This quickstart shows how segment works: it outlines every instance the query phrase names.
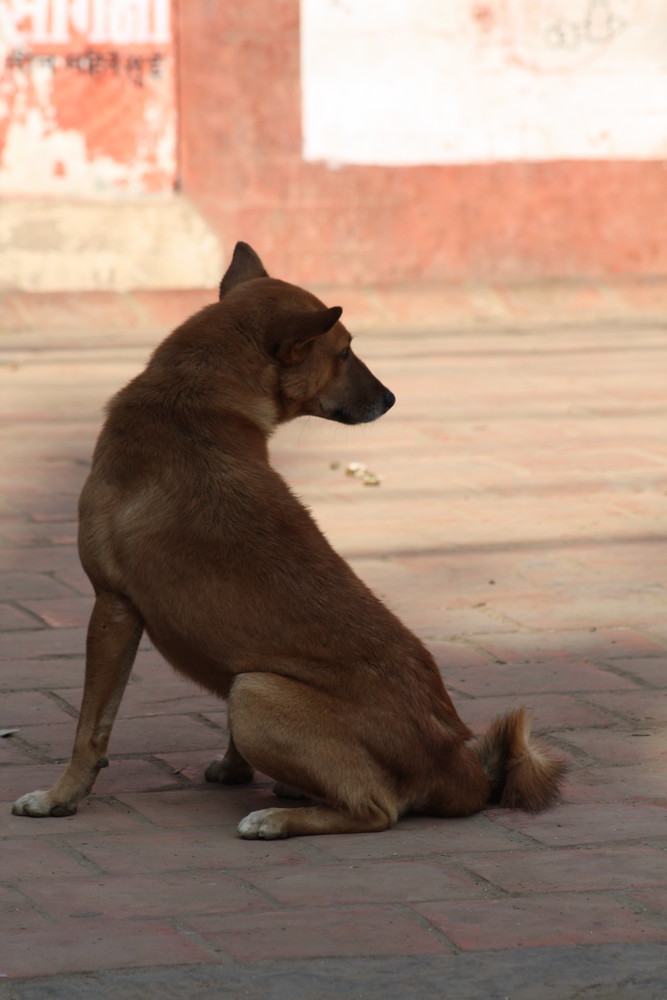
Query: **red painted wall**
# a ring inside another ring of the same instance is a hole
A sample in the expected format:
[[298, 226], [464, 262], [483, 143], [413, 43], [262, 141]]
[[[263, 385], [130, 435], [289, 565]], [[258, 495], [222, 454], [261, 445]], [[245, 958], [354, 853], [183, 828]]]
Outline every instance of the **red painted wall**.
[[667, 273], [667, 163], [652, 161], [590, 161], [395, 168], [345, 166], [334, 170], [323, 164], [304, 162], [301, 155], [298, 0], [244, 0], [243, 4], [211, 0], [180, 0], [178, 18], [180, 69], [180, 174], [182, 186], [196, 201], [221, 236], [226, 254], [238, 237], [253, 243], [282, 273], [305, 282], [391, 283], [398, 281], [444, 281], [452, 279], [520, 279], [549, 276], [593, 276]]

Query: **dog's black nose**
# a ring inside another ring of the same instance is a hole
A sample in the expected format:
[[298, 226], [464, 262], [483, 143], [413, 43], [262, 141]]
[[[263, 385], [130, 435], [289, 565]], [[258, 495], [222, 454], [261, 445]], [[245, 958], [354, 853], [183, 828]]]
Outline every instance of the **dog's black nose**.
[[385, 412], [391, 408], [395, 404], [396, 399], [395, 395], [389, 390], [385, 388], [384, 395]]

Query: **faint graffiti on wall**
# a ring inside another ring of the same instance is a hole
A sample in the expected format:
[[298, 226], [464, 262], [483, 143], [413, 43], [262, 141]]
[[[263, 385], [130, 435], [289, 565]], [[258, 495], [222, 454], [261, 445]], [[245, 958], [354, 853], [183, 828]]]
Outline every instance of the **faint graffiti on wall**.
[[622, 40], [625, 33], [637, 27], [649, 12], [642, 8], [661, 0], [543, 0], [533, 3], [522, 0], [508, 0], [502, 5], [503, 29], [507, 34], [508, 54], [519, 64], [535, 72], [554, 72], [577, 73], [587, 66], [598, 62]]
[[0, 0], [0, 193], [55, 193], [92, 196], [125, 191], [130, 194], [171, 188], [174, 182], [176, 121], [174, 55], [171, 19], [171, 0]]
[[547, 26], [544, 37], [548, 46], [555, 48], [576, 49], [582, 46], [591, 45], [595, 46], [612, 41], [627, 25], [627, 21], [615, 10], [613, 0], [589, 0], [584, 9], [580, 18], [557, 17]]
[[160, 79], [162, 75], [162, 64], [164, 57], [161, 52], [154, 52], [149, 55], [124, 55], [117, 50], [102, 51], [90, 48], [80, 52], [66, 55], [40, 54], [18, 49], [11, 52], [5, 59], [5, 69], [30, 72], [33, 66], [46, 67], [51, 70], [70, 70], [94, 78], [98, 78], [107, 74], [124, 75], [136, 86], [143, 86], [145, 78]]

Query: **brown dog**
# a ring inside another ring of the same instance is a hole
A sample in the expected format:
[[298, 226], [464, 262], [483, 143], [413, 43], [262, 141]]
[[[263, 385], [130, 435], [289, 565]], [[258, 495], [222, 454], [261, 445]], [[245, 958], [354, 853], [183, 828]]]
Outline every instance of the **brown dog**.
[[560, 759], [532, 742], [521, 708], [494, 722], [486, 736], [475, 738], [454, 710], [434, 661], [422, 644], [366, 587], [332, 548], [268, 460], [267, 440], [278, 424], [307, 413], [350, 424], [374, 420], [394, 405], [394, 397], [352, 352], [339, 308], [328, 308], [306, 291], [269, 277], [252, 248], [240, 242], [220, 286], [220, 300], [188, 320], [158, 347], [146, 369], [111, 401], [80, 502], [79, 554], [97, 595], [87, 636], [85, 688], [71, 763], [53, 788], [24, 795], [14, 806], [15, 813], [37, 817], [73, 814], [104, 766], [111, 729], [144, 627], [157, 648], [175, 668], [229, 701], [230, 747], [208, 769], [207, 778], [230, 784], [252, 780], [253, 767], [314, 799], [316, 805], [253, 811], [238, 827], [242, 838], [384, 830], [411, 810], [445, 817], [476, 813], [491, 802], [537, 810], [553, 802], [565, 767]]

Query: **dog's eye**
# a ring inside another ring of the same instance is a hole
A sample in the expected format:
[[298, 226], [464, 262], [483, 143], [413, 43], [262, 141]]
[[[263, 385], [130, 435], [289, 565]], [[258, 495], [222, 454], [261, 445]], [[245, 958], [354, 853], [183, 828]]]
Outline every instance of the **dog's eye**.
[[349, 358], [351, 350], [349, 346], [348, 345], [340, 354], [340, 356], [341, 360], [345, 361]]

